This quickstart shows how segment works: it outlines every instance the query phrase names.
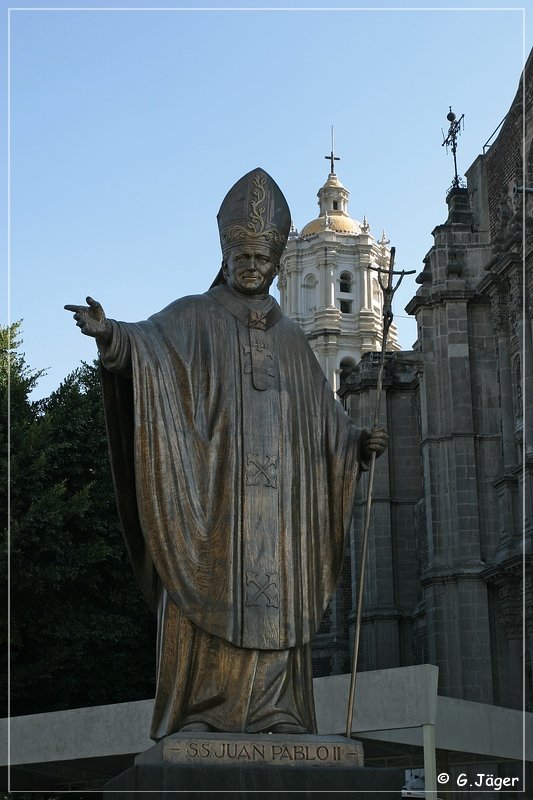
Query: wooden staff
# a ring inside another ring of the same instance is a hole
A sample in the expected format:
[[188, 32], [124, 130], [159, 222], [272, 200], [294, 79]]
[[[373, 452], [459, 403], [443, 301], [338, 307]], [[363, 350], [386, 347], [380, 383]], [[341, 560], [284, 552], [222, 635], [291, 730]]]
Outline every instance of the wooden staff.
[[[365, 571], [368, 546], [369, 531], [376, 453], [372, 450], [368, 476], [367, 493], [359, 575], [356, 619], [353, 645], [351, 677], [346, 728], [346, 737], [351, 739], [351, 733], [355, 692], [361, 628]], [[378, 426], [385, 356], [388, 334], [393, 320], [392, 305], [393, 297], [405, 274], [413, 274], [416, 270], [408, 271], [394, 272], [395, 247], [391, 247], [389, 266], [387, 270], [373, 267], [368, 268], [378, 272], [378, 279], [383, 295], [383, 324], [381, 353], [378, 372], [373, 428]], [[385, 271], [388, 276], [387, 284], [383, 284], [382, 275]], [[400, 275], [395, 287], [393, 283], [393, 275]]]

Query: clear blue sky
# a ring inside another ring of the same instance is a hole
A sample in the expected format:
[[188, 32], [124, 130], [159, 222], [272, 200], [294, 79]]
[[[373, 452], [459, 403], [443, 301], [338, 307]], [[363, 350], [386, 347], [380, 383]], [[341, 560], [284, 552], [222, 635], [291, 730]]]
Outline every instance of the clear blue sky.
[[[432, 243], [431, 230], [446, 219], [445, 195], [453, 177], [452, 158], [441, 145], [449, 105], [466, 119], [457, 154], [461, 173], [469, 166], [506, 113], [516, 92], [524, 56], [532, 45], [530, 20], [513, 4], [500, 1], [471, 11], [441, 3], [440, 10], [404, 10], [397, 2], [364, 10], [351, 2], [344, 11], [305, 9], [252, 11], [249, 3], [234, 11], [222, 11], [223, 3], [210, 3], [211, 10], [180, 10], [176, 3], [167, 10], [109, 10], [126, 4], [82, 3], [83, 10], [52, 10], [52, 3], [36, 3], [30, 11], [15, 2], [10, 15], [11, 264], [10, 305], [1, 307], [1, 322], [23, 318], [24, 351], [31, 367], [49, 369], [35, 396], [47, 395], [82, 361], [95, 357], [94, 342], [81, 335], [62, 305], [83, 302], [88, 293], [101, 301], [109, 317], [127, 320], [144, 319], [177, 297], [207, 290], [221, 262], [215, 215], [227, 190], [243, 173], [260, 164], [276, 179], [286, 196], [298, 229], [318, 215], [316, 193], [327, 177], [331, 124], [335, 126], [338, 177], [350, 191], [350, 214], [360, 221], [365, 213], [376, 239], [384, 229], [396, 249], [397, 266], [421, 271], [423, 258]], [[416, 336], [414, 321], [402, 319], [404, 307], [418, 287], [411, 278], [398, 294], [395, 310], [403, 349], [410, 348]], [[4, 42], [8, 41], [8, 12], [2, 18]]]

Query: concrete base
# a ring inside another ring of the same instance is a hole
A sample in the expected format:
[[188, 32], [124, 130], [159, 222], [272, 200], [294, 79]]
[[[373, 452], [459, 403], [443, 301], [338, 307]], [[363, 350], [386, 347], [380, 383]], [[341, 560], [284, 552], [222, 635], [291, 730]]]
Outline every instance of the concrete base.
[[388, 797], [400, 797], [404, 779], [403, 770], [394, 769], [366, 768], [362, 766], [362, 748], [360, 743], [337, 736], [307, 736], [204, 734], [194, 737], [189, 733], [169, 736], [136, 758], [135, 766], [108, 782], [104, 789], [105, 800], [145, 800], [164, 800], [171, 793], [176, 793], [176, 799], [211, 800], [224, 791], [231, 800], [254, 800], [261, 791], [261, 798], [279, 800], [280, 792], [298, 791], [301, 798], [329, 797], [333, 800], [335, 792], [343, 791], [345, 797], [357, 800], [376, 800], [376, 789]]

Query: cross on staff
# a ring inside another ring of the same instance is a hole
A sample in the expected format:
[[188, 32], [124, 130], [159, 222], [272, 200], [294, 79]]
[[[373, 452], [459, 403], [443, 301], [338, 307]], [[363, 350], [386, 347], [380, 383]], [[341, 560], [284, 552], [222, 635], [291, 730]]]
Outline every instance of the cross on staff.
[[330, 169], [330, 174], [335, 174], [334, 165], [334, 161], [340, 160], [340, 157], [334, 156], [334, 129], [332, 125], [331, 130], [331, 152], [329, 156], [325, 156], [324, 158], [330, 161], [331, 166]]
[[[365, 515], [361, 554], [356, 617], [352, 656], [352, 666], [346, 726], [346, 737], [351, 739], [351, 733], [355, 692], [361, 628], [364, 585], [370, 521], [376, 454], [373, 450], [369, 467]], [[395, 247], [391, 248], [389, 265], [387, 269], [369, 266], [369, 269], [378, 272], [378, 281], [383, 293], [383, 324], [381, 353], [378, 372], [373, 428], [378, 426], [386, 346], [389, 330], [393, 320], [392, 303], [394, 295], [405, 275], [414, 274], [417, 270], [405, 271], [394, 271]], [[386, 285], [381, 277], [387, 273], [388, 279]], [[395, 286], [393, 282], [394, 276], [400, 276]]]

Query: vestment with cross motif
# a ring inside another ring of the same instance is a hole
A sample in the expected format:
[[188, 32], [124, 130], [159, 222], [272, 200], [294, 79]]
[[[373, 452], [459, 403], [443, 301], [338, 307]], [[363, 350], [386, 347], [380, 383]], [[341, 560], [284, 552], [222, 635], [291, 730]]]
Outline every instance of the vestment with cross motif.
[[337, 402], [300, 328], [282, 314], [274, 298], [250, 299], [221, 284], [202, 295], [181, 299], [142, 323], [113, 323], [112, 343], [102, 351], [104, 394], [119, 509], [132, 561], [143, 590], [156, 606], [161, 588], [197, 627], [243, 648], [279, 650], [307, 643], [316, 631], [339, 574], [352, 511], [359, 466], [359, 431]]

